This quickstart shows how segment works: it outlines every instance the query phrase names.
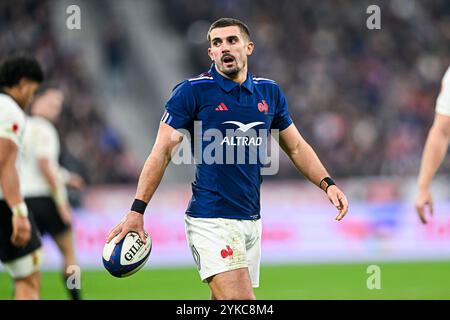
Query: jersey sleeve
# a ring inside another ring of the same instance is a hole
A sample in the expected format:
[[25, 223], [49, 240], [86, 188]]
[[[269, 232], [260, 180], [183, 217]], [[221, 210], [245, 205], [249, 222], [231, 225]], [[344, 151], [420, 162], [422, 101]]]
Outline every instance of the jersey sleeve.
[[278, 94], [278, 96], [277, 103], [273, 120], [271, 125], [271, 129], [277, 129], [281, 131], [285, 129], [290, 126], [293, 122], [289, 113], [288, 108], [288, 103], [286, 98], [284, 94], [281, 89], [277, 86]]
[[0, 138], [8, 139], [14, 142], [18, 147], [20, 144], [20, 137], [22, 132], [24, 128], [24, 118], [17, 112], [5, 112], [2, 110], [0, 110]]
[[442, 81], [441, 90], [436, 102], [436, 113], [442, 114], [443, 115], [450, 116], [450, 67], [449, 67], [446, 72], [444, 76]]
[[194, 94], [192, 87], [188, 80], [186, 80], [175, 87], [169, 99], [166, 104], [165, 108], [166, 110], [161, 120], [163, 122], [169, 125], [175, 129], [187, 129], [191, 125], [194, 120], [196, 106]]

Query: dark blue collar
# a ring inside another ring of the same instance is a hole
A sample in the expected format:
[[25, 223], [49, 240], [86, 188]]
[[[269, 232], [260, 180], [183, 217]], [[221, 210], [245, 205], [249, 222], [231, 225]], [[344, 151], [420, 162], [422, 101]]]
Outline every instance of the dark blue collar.
[[[211, 69], [210, 67], [209, 73], [224, 91], [228, 93], [229, 92], [239, 85], [238, 83], [224, 77], [216, 70], [215, 65], [216, 64], [212, 64]], [[252, 76], [250, 72], [247, 73], [247, 77], [246, 79], [242, 85], [249, 93], [253, 94], [253, 83]]]

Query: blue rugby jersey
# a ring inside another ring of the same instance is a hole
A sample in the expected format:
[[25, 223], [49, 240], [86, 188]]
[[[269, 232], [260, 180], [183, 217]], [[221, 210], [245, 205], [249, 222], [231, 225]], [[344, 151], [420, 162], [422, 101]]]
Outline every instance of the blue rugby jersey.
[[[201, 137], [214, 130], [222, 135], [217, 145], [224, 148], [212, 151], [208, 146], [214, 139], [197, 140], [201, 153], [217, 155], [223, 152], [223, 163], [196, 160], [195, 180], [192, 184], [192, 198], [185, 213], [193, 217], [212, 218], [218, 217], [223, 218], [250, 220], [260, 219], [260, 186], [262, 181], [260, 160], [256, 163], [250, 161], [250, 148], [255, 147], [255, 142], [267, 137], [269, 130], [273, 129], [284, 130], [293, 123], [289, 114], [287, 100], [279, 87], [273, 80], [255, 77], [248, 73], [246, 81], [241, 85], [220, 75], [213, 64], [210, 70], [195, 78], [183, 81], [175, 87], [166, 105], [166, 110], [161, 120], [175, 129], [186, 129], [191, 137], [191, 150], [194, 154], [194, 140], [195, 128], [201, 120]], [[226, 150], [240, 146], [245, 148], [245, 162], [238, 162], [236, 153], [234, 163], [226, 162]]]

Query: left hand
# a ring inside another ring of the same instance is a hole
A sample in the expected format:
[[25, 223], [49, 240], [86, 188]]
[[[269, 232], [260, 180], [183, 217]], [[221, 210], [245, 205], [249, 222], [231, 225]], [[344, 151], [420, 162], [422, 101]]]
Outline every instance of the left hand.
[[343, 219], [343, 218], [346, 214], [348, 210], [348, 201], [344, 193], [335, 185], [332, 185], [328, 187], [327, 191], [327, 195], [331, 203], [337, 208], [339, 212], [337, 216], [336, 215], [335, 220], [339, 221]]
[[27, 245], [31, 238], [31, 225], [28, 217], [18, 216], [12, 215], [12, 233], [10, 241], [15, 246], [21, 248]]
[[138, 233], [140, 238], [142, 242], [146, 243], [146, 239], [144, 227], [144, 215], [140, 213], [133, 211], [129, 211], [120, 222], [119, 224], [112, 229], [107, 237], [107, 244], [114, 238], [118, 235], [118, 237], [115, 241], [116, 245], [118, 243], [131, 231]]
[[80, 191], [84, 189], [86, 185], [86, 184], [85, 180], [79, 175], [75, 173], [71, 173], [70, 176], [69, 181], [68, 179], [67, 184], [68, 186]]
[[428, 208], [429, 213], [432, 217], [433, 213], [433, 200], [431, 194], [428, 189], [421, 189], [417, 197], [416, 202], [416, 210], [422, 223], [425, 224], [427, 223], [426, 210], [427, 206]]

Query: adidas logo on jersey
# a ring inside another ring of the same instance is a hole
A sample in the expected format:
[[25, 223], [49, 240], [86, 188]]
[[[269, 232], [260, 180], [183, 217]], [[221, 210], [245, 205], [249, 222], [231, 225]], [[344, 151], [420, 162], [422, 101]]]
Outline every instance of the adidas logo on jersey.
[[222, 102], [215, 108], [215, 111], [227, 111], [229, 110], [227, 106]]

